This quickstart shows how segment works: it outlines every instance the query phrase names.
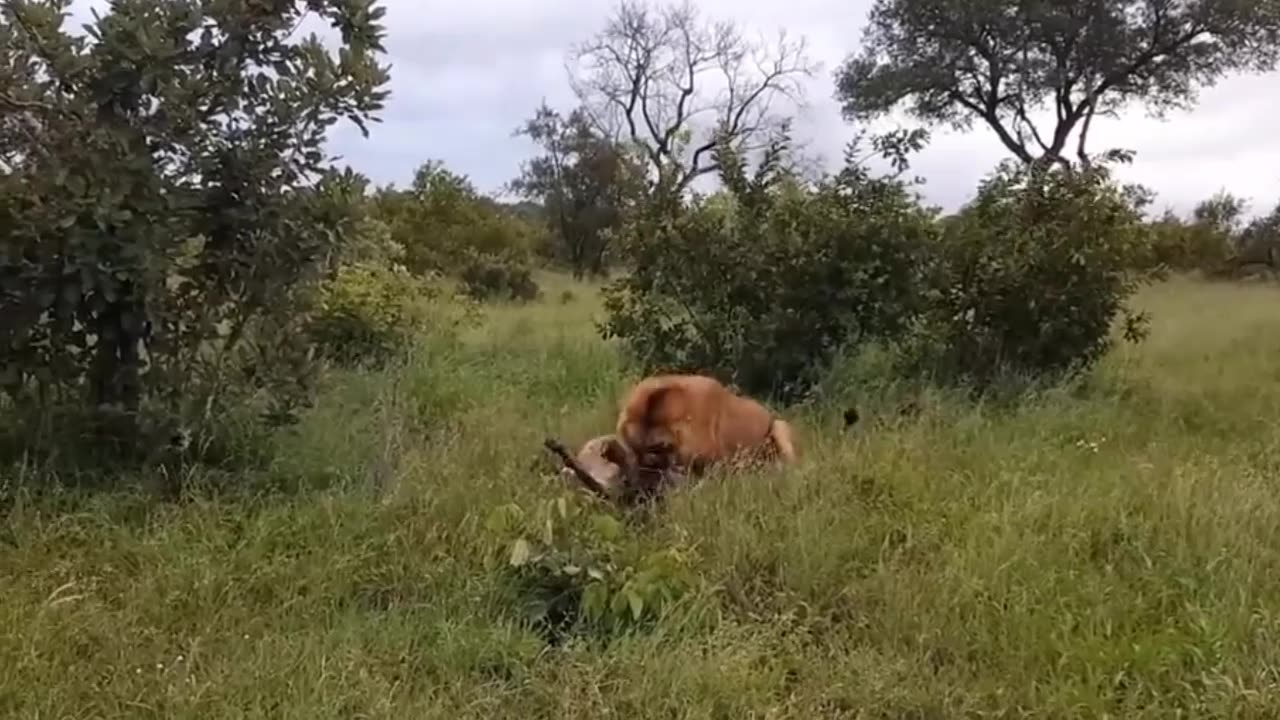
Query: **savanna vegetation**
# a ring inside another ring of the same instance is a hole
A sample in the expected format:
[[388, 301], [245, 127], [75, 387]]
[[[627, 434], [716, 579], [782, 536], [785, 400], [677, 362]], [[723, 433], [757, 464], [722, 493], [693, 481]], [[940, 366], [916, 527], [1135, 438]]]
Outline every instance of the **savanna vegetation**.
[[[1090, 4], [876, 0], [862, 39], [833, 78], [847, 117], [861, 123], [905, 106], [921, 125], [879, 134], [862, 128], [835, 171], [815, 171], [792, 138], [790, 116], [816, 72], [803, 38], [757, 44], [742, 27], [683, 6], [623, 2], [567, 55], [577, 107], [538, 107], [513, 131], [531, 140], [532, 158], [514, 159], [509, 201], [484, 194], [464, 175], [426, 157], [408, 187], [381, 186], [325, 155], [327, 131], [342, 122], [372, 133], [390, 95], [382, 42], [391, 11], [374, 0], [118, 0], [79, 33], [66, 23], [64, 0], [9, 0], [0, 12], [0, 715], [27, 718], [98, 717], [1274, 717], [1280, 713], [1280, 437], [1273, 429], [1280, 406], [1280, 210], [1256, 212], [1224, 190], [1181, 218], [1114, 174], [1132, 153], [1089, 147], [1088, 124], [1133, 103], [1158, 109], [1193, 105], [1196, 89], [1227, 73], [1274, 70], [1280, 45], [1280, 8], [1271, 2], [1127, 0]], [[802, 459], [792, 467], [712, 475], [638, 511], [608, 507], [564, 483], [540, 443], [549, 435], [576, 442], [610, 428], [620, 393], [646, 371], [707, 372], [769, 402], [798, 427]], [[929, 206], [909, 166], [934, 125], [978, 122], [1011, 152], [952, 214]], [[295, 32], [305, 19], [329, 25], [325, 38]], [[846, 430], [840, 415], [853, 404], [863, 420]], [[1051, 128], [1032, 122], [1040, 107], [1055, 109]]]

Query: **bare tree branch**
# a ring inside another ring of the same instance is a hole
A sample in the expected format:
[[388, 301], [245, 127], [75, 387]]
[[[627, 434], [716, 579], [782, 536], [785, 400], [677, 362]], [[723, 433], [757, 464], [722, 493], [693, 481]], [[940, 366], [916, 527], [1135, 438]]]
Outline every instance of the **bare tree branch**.
[[1086, 99], [1086, 110], [1078, 137], [1077, 148], [1077, 157], [1081, 167], [1088, 168], [1091, 164], [1086, 148], [1089, 130], [1096, 110], [1096, 95], [1090, 92]]
[[572, 87], [600, 132], [625, 139], [643, 149], [656, 185], [667, 183], [680, 193], [700, 176], [718, 169], [710, 154], [719, 141], [740, 149], [759, 144], [760, 138], [777, 128], [782, 117], [773, 112], [773, 101], [784, 99], [799, 107], [803, 100], [803, 79], [812, 77], [819, 67], [808, 59], [805, 40], [789, 41], [783, 33], [775, 44], [748, 40], [732, 22], [704, 22], [691, 0], [656, 10], [645, 0], [621, 0], [602, 31], [586, 42], [574, 48], [566, 65]]

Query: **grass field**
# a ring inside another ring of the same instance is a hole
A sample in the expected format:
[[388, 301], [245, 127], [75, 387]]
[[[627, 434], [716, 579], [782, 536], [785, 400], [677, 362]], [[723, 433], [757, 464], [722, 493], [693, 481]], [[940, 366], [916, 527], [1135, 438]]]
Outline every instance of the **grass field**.
[[[1004, 406], [973, 406], [934, 391], [918, 396], [919, 414], [901, 417], [894, 409], [910, 391], [850, 365], [833, 376], [824, 399], [796, 417], [804, 459], [788, 471], [714, 480], [677, 494], [658, 515], [627, 524], [619, 557], [681, 547], [695, 583], [657, 622], [630, 632], [576, 636], [553, 647], [521, 622], [505, 570], [509, 539], [486, 526], [495, 508], [514, 502], [531, 513], [563, 491], [539, 442], [549, 432], [574, 443], [609, 427], [625, 371], [589, 324], [599, 308], [590, 289], [554, 279], [542, 304], [498, 309], [455, 342], [433, 341], [401, 369], [341, 379], [297, 430], [281, 438], [272, 465], [243, 480], [260, 494], [203, 491], [190, 504], [164, 505], [128, 494], [61, 497], [17, 504], [0, 530], [0, 716], [18, 718], [954, 718], [1275, 718], [1280, 710], [1280, 290], [1259, 285], [1209, 285], [1181, 279], [1148, 289], [1139, 299], [1155, 320], [1146, 344], [1119, 347], [1088, 380]], [[857, 401], [865, 418], [853, 433], [840, 433], [839, 407]]]

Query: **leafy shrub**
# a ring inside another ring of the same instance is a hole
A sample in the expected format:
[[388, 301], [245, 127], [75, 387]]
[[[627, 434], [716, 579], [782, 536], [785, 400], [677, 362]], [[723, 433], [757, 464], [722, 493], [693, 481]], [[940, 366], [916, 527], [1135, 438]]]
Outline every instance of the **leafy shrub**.
[[406, 266], [416, 274], [443, 273], [454, 274], [473, 261], [475, 255], [508, 257], [521, 263], [529, 262], [547, 234], [542, 224], [520, 216], [516, 210], [506, 208], [478, 192], [467, 177], [453, 173], [437, 161], [430, 160], [418, 168], [412, 187], [406, 190], [380, 189], [372, 202], [375, 217], [386, 225], [392, 241], [404, 248]]
[[903, 332], [922, 306], [921, 274], [935, 231], [929, 215], [896, 179], [874, 177], [850, 155], [845, 168], [836, 176], [808, 186], [785, 169], [786, 137], [773, 145], [753, 175], [748, 178], [740, 160], [721, 149], [718, 157], [726, 191], [698, 201], [666, 222], [651, 222], [631, 229], [626, 247], [634, 270], [605, 289], [606, 321], [601, 329], [605, 337], [617, 337], [644, 370], [705, 371], [752, 393], [794, 402], [811, 390], [839, 348]]
[[1142, 338], [1147, 317], [1129, 313], [1123, 306], [1143, 279], [1150, 239], [1130, 196], [1111, 182], [1105, 167], [1077, 172], [1006, 163], [981, 185], [976, 199], [948, 224], [933, 265], [935, 298], [912, 344], [915, 361], [924, 361], [941, 379], [966, 379], [980, 388], [1005, 371], [1040, 378], [1089, 367], [1110, 347], [1112, 322], [1123, 312], [1129, 340]]
[[416, 332], [425, 327], [426, 321], [422, 302], [434, 295], [429, 287], [401, 266], [389, 266], [370, 263], [360, 263], [341, 267], [333, 279], [324, 285], [319, 295], [318, 306], [310, 321], [308, 330], [319, 356], [343, 365], [378, 364], [386, 362], [409, 346]]
[[1231, 237], [1217, 228], [1198, 222], [1185, 223], [1175, 216], [1167, 215], [1150, 225], [1151, 249], [1151, 259], [1154, 266], [1176, 271], [1204, 270], [1211, 271], [1221, 267], [1229, 258], [1232, 244]]
[[347, 264], [358, 263], [368, 263], [386, 266], [405, 265], [406, 249], [392, 235], [390, 226], [370, 210], [366, 201], [364, 211], [354, 225], [353, 232], [346, 237], [341, 247], [340, 262]]
[[678, 544], [649, 552], [623, 542], [623, 525], [611, 515], [589, 511], [565, 496], [543, 502], [533, 513], [514, 503], [496, 507], [487, 520], [487, 530], [501, 541], [500, 557], [521, 617], [554, 641], [578, 629], [611, 635], [651, 625], [679, 603], [691, 597], [698, 588], [698, 580], [692, 569], [692, 549]]
[[478, 300], [511, 300], [521, 302], [537, 299], [540, 290], [528, 265], [507, 255], [472, 253], [460, 269], [461, 290], [466, 296]]

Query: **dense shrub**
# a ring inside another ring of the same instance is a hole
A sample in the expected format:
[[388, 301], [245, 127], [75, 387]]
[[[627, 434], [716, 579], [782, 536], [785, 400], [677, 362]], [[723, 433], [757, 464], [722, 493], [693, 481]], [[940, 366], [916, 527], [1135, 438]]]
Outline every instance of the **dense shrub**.
[[530, 262], [547, 235], [546, 226], [524, 216], [516, 209], [504, 207], [478, 192], [468, 178], [451, 172], [437, 161], [428, 161], [419, 168], [411, 188], [403, 191], [385, 188], [376, 193], [373, 202], [374, 215], [387, 226], [391, 241], [404, 248], [406, 266], [417, 274], [439, 273], [456, 274], [473, 261], [476, 255], [501, 256], [522, 263]]
[[1242, 222], [1247, 203], [1242, 199], [1221, 191], [1195, 205], [1190, 220], [1185, 221], [1169, 211], [1151, 224], [1151, 259], [1155, 267], [1183, 272], [1197, 270], [1211, 274], [1221, 272], [1239, 247], [1242, 234]]
[[308, 326], [309, 335], [321, 357], [342, 365], [381, 364], [404, 351], [427, 322], [423, 301], [433, 296], [432, 289], [401, 266], [361, 263], [340, 267], [334, 278], [324, 284], [318, 298], [318, 304]]
[[1180, 218], [1169, 214], [1150, 224], [1151, 258], [1153, 265], [1176, 271], [1212, 271], [1221, 267], [1230, 256], [1232, 241], [1231, 237], [1218, 228], [1199, 222], [1183, 222]]
[[921, 307], [921, 274], [935, 230], [930, 218], [898, 180], [872, 177], [862, 165], [850, 159], [842, 173], [813, 184], [802, 182], [785, 169], [786, 139], [774, 144], [752, 177], [748, 177], [740, 160], [722, 151], [718, 159], [726, 191], [697, 201], [668, 221], [649, 221], [630, 230], [626, 246], [634, 270], [605, 290], [608, 317], [601, 330], [606, 337], [617, 337], [644, 370], [706, 371], [749, 392], [788, 402], [803, 398], [841, 347], [902, 332]]
[[368, 263], [385, 266], [404, 265], [406, 258], [406, 248], [393, 237], [390, 226], [373, 211], [370, 203], [365, 201], [359, 218], [354, 224], [353, 231], [344, 238], [338, 261], [343, 264]]
[[508, 255], [471, 253], [460, 269], [460, 290], [467, 296], [476, 300], [508, 300], [520, 302], [530, 301], [538, 297], [540, 290], [528, 265]]
[[1004, 372], [1040, 377], [1056, 375], [1090, 366], [1110, 347], [1113, 321], [1123, 313], [1126, 317], [1126, 336], [1136, 340], [1142, 336], [1145, 316], [1130, 314], [1123, 305], [1142, 281], [1150, 241], [1131, 197], [1109, 180], [1105, 167], [1077, 172], [1005, 163], [980, 188], [976, 199], [948, 224], [932, 272], [936, 294], [912, 344], [913, 356], [942, 378], [970, 380], [980, 387]]

